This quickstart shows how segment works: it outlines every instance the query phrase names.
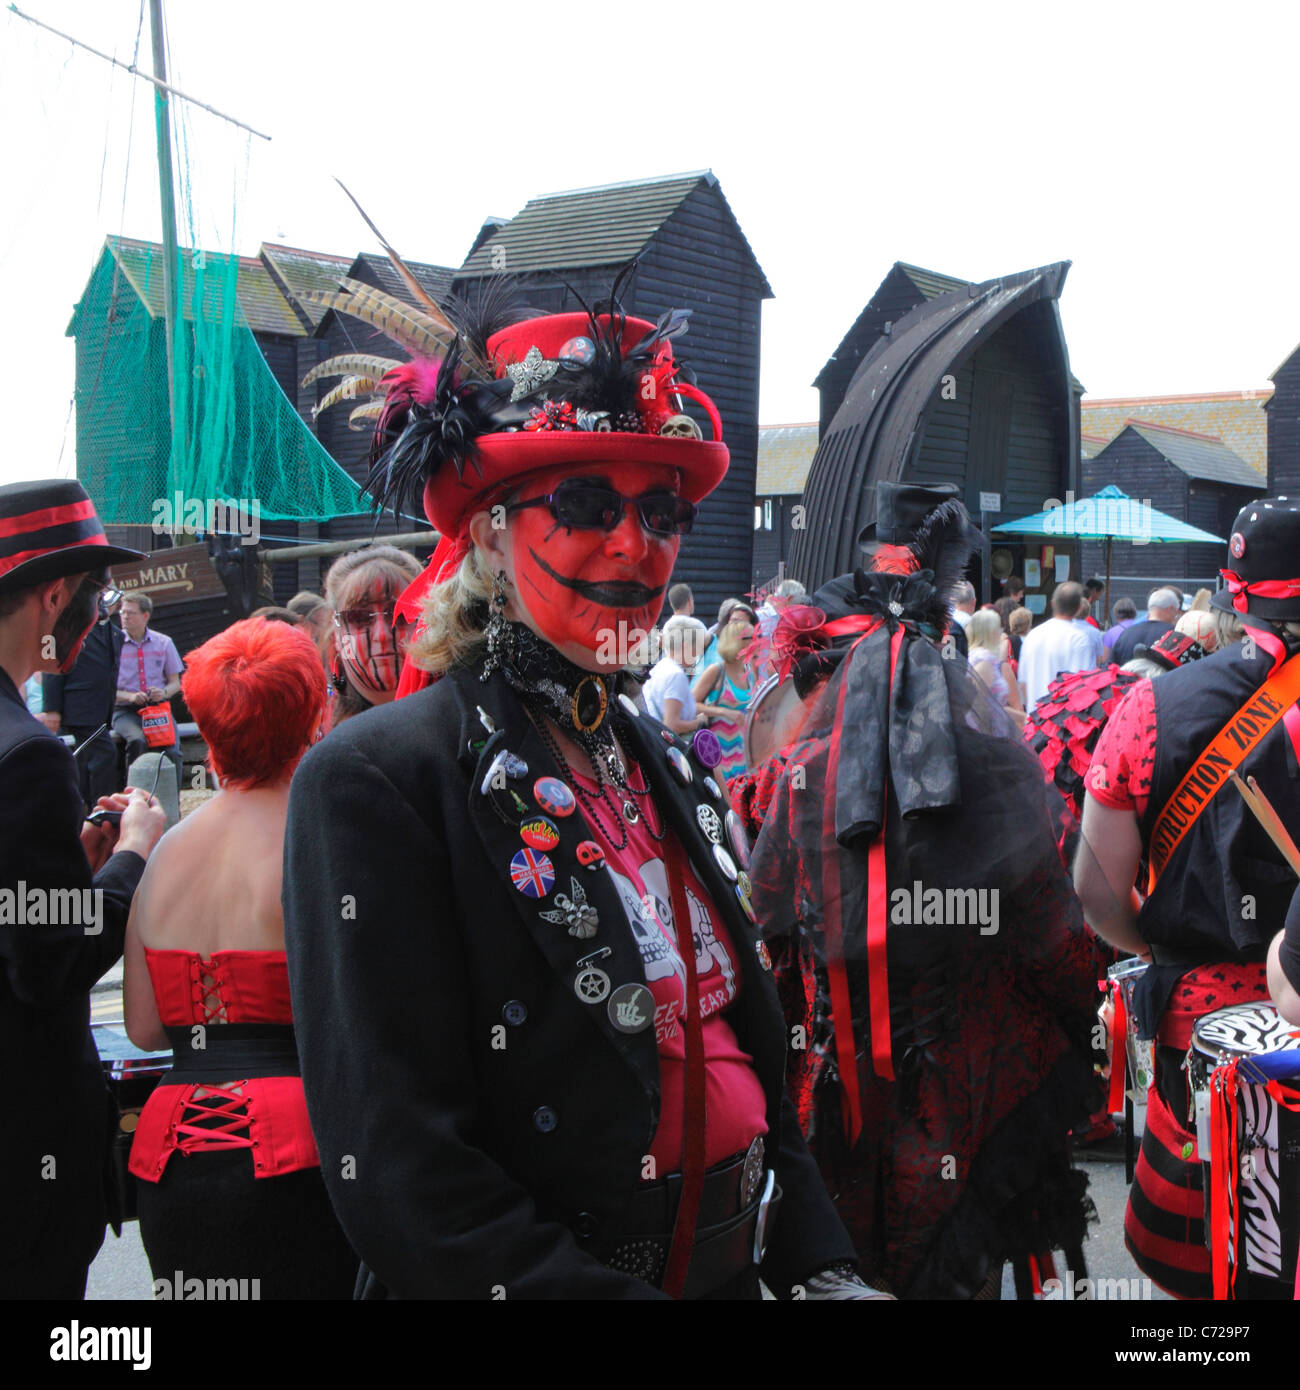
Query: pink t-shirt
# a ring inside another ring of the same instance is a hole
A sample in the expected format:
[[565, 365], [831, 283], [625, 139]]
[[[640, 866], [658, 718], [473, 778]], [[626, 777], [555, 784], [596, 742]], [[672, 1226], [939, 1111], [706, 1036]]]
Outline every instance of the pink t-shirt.
[[[647, 985], [655, 998], [655, 1026], [660, 1062], [661, 1105], [659, 1124], [651, 1146], [656, 1178], [682, 1171], [684, 1151], [684, 1125], [686, 968], [679, 953], [663, 846], [652, 835], [662, 830], [660, 818], [645, 797], [635, 796], [641, 819], [626, 827], [627, 847], [618, 852], [601, 826], [588, 822], [593, 839], [600, 845], [640, 950]], [[709, 896], [687, 864], [684, 890], [691, 918], [701, 1010], [706, 1071], [705, 1165], [712, 1166], [746, 1150], [754, 1137], [766, 1133], [766, 1097], [750, 1056], [742, 1049], [723, 1013], [739, 994], [740, 974], [734, 946]], [[584, 778], [576, 779], [593, 800], [596, 786]], [[604, 801], [596, 801], [603, 821], [613, 820]], [[632, 785], [643, 788], [638, 768], [631, 770]]]

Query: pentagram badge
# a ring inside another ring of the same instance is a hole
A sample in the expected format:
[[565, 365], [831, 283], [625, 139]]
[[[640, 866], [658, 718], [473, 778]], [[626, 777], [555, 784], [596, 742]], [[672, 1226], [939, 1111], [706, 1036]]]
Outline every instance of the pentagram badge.
[[575, 993], [582, 1002], [596, 1004], [602, 1002], [609, 994], [611, 985], [610, 976], [595, 966], [587, 966], [580, 972], [575, 981]]
[[697, 821], [701, 829], [711, 842], [715, 844], [722, 844], [722, 822], [713, 807], [706, 804], [699, 804], [696, 808]]
[[529, 350], [521, 363], [507, 364], [505, 369], [513, 383], [510, 399], [512, 403], [532, 394], [552, 378], [558, 370], [559, 362], [544, 359], [539, 349], [534, 345]]

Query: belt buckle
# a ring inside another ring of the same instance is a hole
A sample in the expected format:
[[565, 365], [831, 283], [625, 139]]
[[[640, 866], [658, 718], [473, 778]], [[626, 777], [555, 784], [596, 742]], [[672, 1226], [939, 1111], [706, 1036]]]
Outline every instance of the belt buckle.
[[753, 1252], [755, 1265], [761, 1264], [766, 1252], [766, 1231], [769, 1212], [775, 1189], [775, 1171], [768, 1168], [756, 1220]]
[[756, 1136], [751, 1143], [743, 1160], [740, 1178], [739, 1201], [741, 1210], [748, 1208], [758, 1196], [762, 1185], [764, 1169], [765, 1145], [763, 1136]]

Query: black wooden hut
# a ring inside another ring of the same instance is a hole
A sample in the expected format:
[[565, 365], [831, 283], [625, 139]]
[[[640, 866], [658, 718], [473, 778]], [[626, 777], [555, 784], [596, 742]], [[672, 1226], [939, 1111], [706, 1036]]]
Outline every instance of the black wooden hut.
[[1275, 388], [1273, 396], [1264, 407], [1267, 413], [1268, 465], [1267, 487], [1269, 495], [1294, 495], [1300, 492], [1300, 345], [1270, 376]]
[[[1111, 483], [1130, 497], [1213, 535], [1228, 537], [1234, 517], [1245, 503], [1263, 494], [1265, 478], [1216, 437], [1142, 420], [1130, 420], [1118, 436], [1092, 458], [1084, 461], [1082, 496], [1089, 496]], [[1136, 544], [1114, 541], [1111, 550], [1108, 606], [1121, 597], [1132, 597], [1142, 613], [1151, 590], [1168, 581], [1186, 590], [1217, 587], [1218, 570], [1225, 562], [1226, 548], [1221, 544]], [[1104, 544], [1090, 541], [1082, 545], [1082, 563], [1085, 576], [1104, 572]]]
[[[674, 348], [719, 409], [732, 462], [725, 482], [703, 505], [693, 533], [684, 539], [674, 578], [691, 583], [701, 615], [750, 588], [758, 415], [761, 303], [773, 293], [714, 175], [700, 172], [556, 194], [531, 200], [515, 217], [499, 225], [486, 224], [455, 280], [462, 291], [481, 277], [503, 272], [524, 277], [529, 302], [549, 312], [571, 311], [606, 300], [620, 267], [635, 257], [639, 261], [621, 296], [627, 313], [653, 321], [669, 308], [691, 309], [690, 329]], [[694, 406], [689, 406], [708, 438], [709, 423]]]
[[[898, 263], [817, 380], [825, 393], [823, 413], [834, 407], [811, 467], [804, 496], [804, 528], [796, 532], [788, 571], [812, 588], [858, 562], [857, 533], [875, 514], [874, 488], [878, 481], [955, 482], [968, 509], [991, 526], [1043, 508], [1048, 498], [1062, 498], [1079, 480], [1079, 385], [1072, 376], [1057, 304], [1069, 265], [1068, 261], [977, 284], [957, 282]], [[969, 572], [978, 590], [996, 596], [984, 583], [989, 561], [977, 555]], [[843, 369], [861, 353], [843, 399], [835, 404]], [[999, 543], [1017, 570], [1023, 562], [1024, 546]], [[910, 295], [916, 303], [891, 319]]]

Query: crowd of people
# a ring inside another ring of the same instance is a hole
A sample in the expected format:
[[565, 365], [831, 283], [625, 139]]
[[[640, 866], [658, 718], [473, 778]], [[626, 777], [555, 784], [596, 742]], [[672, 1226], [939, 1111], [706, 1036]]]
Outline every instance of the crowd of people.
[[[674, 573], [681, 538], [729, 465], [718, 412], [673, 360], [681, 319], [631, 320], [613, 302], [602, 312], [525, 317], [496, 303], [460, 314], [450, 361], [390, 373], [371, 486], [380, 504], [423, 508], [441, 540], [424, 570], [403, 549], [368, 544], [338, 558], [319, 593], [252, 614], [185, 655], [151, 626], [148, 596], [110, 591], [107, 566], [123, 561], [76, 482], [0, 487], [0, 1034], [15, 1062], [22, 1125], [4, 1148], [3, 1175], [19, 1216], [0, 1253], [3, 1296], [78, 1298], [112, 1212], [105, 1162], [113, 1112], [88, 1028], [87, 990], [123, 952], [125, 1027], [138, 1047], [173, 1059], [141, 1113], [130, 1155], [144, 1246], [155, 1273], [260, 1281], [262, 1298], [799, 1298], [857, 1300], [998, 1298], [1006, 1262], [1029, 1290], [1059, 1250], [1079, 1269], [1091, 1206], [1073, 1152], [1108, 1127], [1097, 984], [1122, 954], [1147, 963], [1135, 996], [1139, 1036], [1155, 1041], [1157, 1064], [1125, 1235], [1140, 1269], [1179, 1297], [1219, 1291], [1201, 1224], [1202, 1170], [1182, 1059], [1195, 1018], [1224, 1004], [1275, 997], [1288, 1018], [1300, 1015], [1300, 902], [1285, 854], [1226, 783], [1220, 762], [1254, 775], [1284, 823], [1300, 821], [1300, 580], [1293, 576], [1300, 506], [1261, 498], [1236, 518], [1221, 590], [1186, 611], [1171, 587], [1095, 620], [1104, 585], [1061, 583], [1036, 627], [1016, 577], [984, 608], [964, 574], [979, 538], [954, 488], [879, 483], [858, 566], [809, 594], [792, 578], [759, 597], [729, 597], [707, 628]], [[148, 711], [180, 692], [198, 726], [216, 791], [168, 832], [157, 797], [120, 786], [103, 725], [137, 753]], [[656, 633], [636, 671], [610, 632]], [[97, 901], [94, 931], [67, 919], [68, 896]], [[44, 708], [33, 719], [20, 692], [40, 672]], [[770, 737], [751, 746], [745, 728], [760, 708]], [[688, 399], [708, 416], [712, 439], [683, 410]]]

